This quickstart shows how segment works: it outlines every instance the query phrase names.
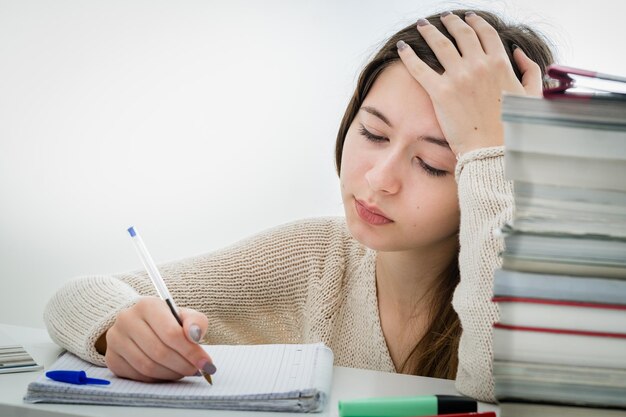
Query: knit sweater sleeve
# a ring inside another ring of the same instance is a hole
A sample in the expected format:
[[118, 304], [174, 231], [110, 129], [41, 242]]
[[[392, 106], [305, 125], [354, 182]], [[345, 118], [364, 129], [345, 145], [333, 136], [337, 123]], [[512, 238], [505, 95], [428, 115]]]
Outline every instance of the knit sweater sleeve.
[[[277, 227], [216, 252], [160, 265], [159, 269], [173, 297], [179, 306], [195, 309], [207, 315], [210, 325], [204, 342], [229, 344], [242, 343], [295, 343], [301, 341], [307, 332], [323, 338], [323, 320], [336, 310], [337, 293], [345, 270], [343, 253], [348, 235], [343, 223], [338, 219], [328, 218], [300, 221]], [[111, 276], [98, 276], [86, 277], [69, 282], [54, 295], [45, 308], [44, 319], [51, 338], [62, 347], [93, 363], [104, 366], [104, 357], [95, 350], [95, 342], [114, 322], [119, 311], [134, 304], [143, 296], [152, 296], [156, 293], [145, 271]]]
[[459, 256], [460, 282], [454, 292], [453, 305], [460, 319], [462, 330], [459, 348], [459, 363], [456, 380], [456, 387], [462, 393], [482, 401], [495, 402], [494, 383], [492, 372], [492, 327], [499, 317], [499, 312], [496, 304], [492, 302], [493, 272], [500, 264], [500, 253], [503, 249], [503, 241], [494, 236], [494, 231], [512, 218], [513, 208], [512, 183], [504, 179], [504, 147], [492, 147], [469, 152], [461, 157], [457, 164], [456, 171], [461, 215], [460, 232], [460, 252]]

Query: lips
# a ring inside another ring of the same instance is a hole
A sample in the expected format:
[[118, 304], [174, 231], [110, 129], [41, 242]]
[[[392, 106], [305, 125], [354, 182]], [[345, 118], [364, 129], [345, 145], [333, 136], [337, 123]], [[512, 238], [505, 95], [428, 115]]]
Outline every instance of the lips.
[[357, 213], [362, 220], [372, 225], [382, 225], [387, 224], [392, 222], [392, 220], [386, 217], [380, 210], [375, 207], [367, 205], [365, 202], [355, 199], [355, 208]]

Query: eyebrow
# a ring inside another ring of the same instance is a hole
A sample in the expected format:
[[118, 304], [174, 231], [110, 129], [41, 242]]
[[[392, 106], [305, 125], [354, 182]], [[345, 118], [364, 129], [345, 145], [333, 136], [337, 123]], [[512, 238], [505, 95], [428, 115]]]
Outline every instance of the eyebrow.
[[421, 136], [419, 139], [425, 140], [426, 141], [440, 146], [449, 149], [451, 149], [448, 142], [444, 139], [436, 137], [428, 136]]
[[368, 106], [362, 106], [361, 109], [377, 117], [390, 127], [394, 127], [391, 123], [388, 118], [375, 108]]
[[[374, 107], [368, 106], [362, 106], [360, 109], [365, 111], [377, 117], [390, 127], [394, 128], [393, 126], [387, 117]], [[437, 137], [429, 136], [421, 136], [417, 138], [431, 143], [450, 149], [449, 143], [445, 139]]]

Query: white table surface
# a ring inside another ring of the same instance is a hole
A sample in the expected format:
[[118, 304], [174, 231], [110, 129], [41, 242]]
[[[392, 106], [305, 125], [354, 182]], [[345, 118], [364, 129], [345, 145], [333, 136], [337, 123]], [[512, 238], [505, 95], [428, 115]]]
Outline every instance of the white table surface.
[[[56, 404], [27, 404], [22, 401], [28, 384], [44, 371], [0, 374], [0, 417], [86, 416], [113, 416], [117, 417], [132, 416], [216, 416], [237, 417], [241, 416], [266, 417], [279, 415], [283, 417], [302, 416], [302, 414], [208, 410], [198, 410], [135, 407]], [[338, 400], [374, 397], [442, 394], [459, 395], [454, 386], [454, 381], [341, 367], [334, 367], [332, 387], [330, 399], [324, 411], [311, 415], [323, 417], [338, 416]], [[62, 350], [52, 342], [44, 329], [0, 324], [0, 330], [6, 333], [24, 346], [37, 362], [46, 368], [53, 363]], [[479, 402], [479, 411], [498, 411], [498, 406]]]

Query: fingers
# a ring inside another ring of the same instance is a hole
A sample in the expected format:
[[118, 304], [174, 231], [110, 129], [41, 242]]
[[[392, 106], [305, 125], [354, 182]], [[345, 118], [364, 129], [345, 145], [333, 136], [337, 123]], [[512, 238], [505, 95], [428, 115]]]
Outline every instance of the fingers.
[[458, 16], [450, 12], [445, 12], [441, 14], [441, 21], [448, 31], [454, 38], [463, 57], [464, 56], [480, 54], [484, 54], [480, 41], [474, 29], [470, 26]]
[[485, 53], [489, 55], [499, 55], [506, 56], [506, 53], [500, 37], [495, 29], [485, 20], [474, 12], [467, 12], [465, 16], [465, 21], [474, 31], [479, 39]]
[[522, 75], [522, 84], [527, 94], [532, 96], [541, 97], [543, 88], [541, 70], [538, 64], [533, 61], [518, 47], [516, 47], [513, 52], [513, 56], [518, 67]]
[[[162, 341], [149, 326], [147, 323], [142, 321], [135, 328], [131, 338], [139, 352], [134, 352], [137, 354], [141, 353], [149, 359], [176, 374], [173, 378], [177, 379], [181, 377], [195, 374], [198, 370], [195, 364], [189, 360], [178, 351], [172, 348]], [[156, 378], [158, 374], [148, 374]], [[159, 373], [159, 375], [166, 375], [166, 373]]]
[[[169, 380], [181, 379], [185, 375], [175, 372], [149, 357], [134, 341], [126, 338], [122, 332], [115, 328], [111, 328], [107, 333], [107, 342], [109, 346], [115, 346], [115, 349], [108, 349], [105, 358], [108, 367], [118, 376], [146, 381]], [[164, 345], [160, 343], [161, 348]], [[144, 348], [148, 345], [143, 345]]]
[[460, 63], [461, 57], [454, 44], [426, 19], [419, 19], [417, 22], [417, 29], [436, 56], [440, 63], [446, 68], [450, 68]]
[[[192, 321], [196, 320], [206, 329], [208, 321], [201, 313], [193, 312], [188, 309], [181, 311], [181, 317], [183, 321], [183, 326], [187, 320], [187, 331], [184, 331], [176, 321], [166, 305], [160, 300], [156, 300], [158, 308], [154, 309], [149, 306], [140, 306], [148, 310], [142, 314], [151, 329], [162, 343], [181, 356], [196, 369], [201, 369], [210, 374], [215, 373], [215, 368], [210, 357], [203, 348], [189, 338], [188, 334], [193, 323]], [[187, 372], [183, 367], [175, 367], [175, 363], [161, 362], [166, 363], [175, 371], [190, 375], [195, 372]], [[158, 357], [161, 360], [170, 360], [174, 356], [167, 356], [165, 352], [160, 352], [163, 356]], [[192, 319], [188, 320], [187, 317]]]
[[471, 57], [485, 54], [496, 56], [507, 57], [500, 37], [495, 29], [480, 16], [473, 12], [466, 13], [465, 22], [458, 16], [450, 12], [443, 12], [440, 18], [442, 23], [453, 37], [457, 45], [458, 50], [451, 41], [434, 26], [429, 24], [427, 19], [419, 19], [417, 23], [417, 29], [433, 51], [440, 62], [446, 69], [459, 62], [461, 57]]
[[[523, 54], [514, 54], [516, 61], [527, 75], [523, 85], [518, 81], [502, 41], [496, 29], [480, 16], [473, 12], [466, 12], [465, 20], [451, 12], [445, 12], [440, 15], [441, 22], [456, 42], [456, 48], [451, 40], [425, 19], [418, 19], [417, 29], [444, 68], [445, 77], [462, 85], [469, 81], [496, 75], [501, 81], [499, 86], [502, 91], [519, 94], [525, 91], [529, 94], [541, 95], [541, 82], [539, 68]], [[432, 70], [409, 48], [399, 48], [399, 56], [409, 71], [431, 96], [437, 91], [447, 91], [444, 87], [438, 88], [437, 85], [442, 83]]]
[[129, 379], [145, 382], [157, 382], [160, 380], [153, 378], [149, 377], [142, 374], [130, 365], [123, 357], [112, 351], [107, 351], [105, 358], [106, 365], [116, 376]]
[[203, 313], [190, 309], [182, 308], [180, 313], [183, 323], [184, 332], [189, 340], [193, 343], [192, 351], [185, 357], [192, 358], [198, 369], [202, 369], [206, 373], [212, 375], [216, 372], [216, 368], [211, 357], [199, 346], [196, 344], [200, 343], [206, 334], [208, 327], [208, 318]]
[[145, 297], [133, 306], [118, 313], [115, 323], [106, 333], [107, 350], [106, 355], [107, 364], [116, 375], [144, 381], [155, 380], [173, 380], [196, 374], [199, 368], [210, 374], [215, 373], [216, 369], [210, 357], [195, 340], [200, 340], [208, 326], [208, 320], [203, 314], [185, 308], [180, 312], [185, 328], [181, 327], [170, 311], [166, 303], [154, 297]]
[[184, 332], [189, 341], [195, 343], [199, 343], [203, 338], [206, 333], [208, 326], [208, 320], [206, 315], [191, 309], [181, 308], [180, 314], [182, 319]]
[[435, 84], [438, 74], [418, 57], [409, 45], [408, 45], [403, 41], [399, 41], [397, 44], [399, 57], [411, 75], [426, 89], [430, 86]]

